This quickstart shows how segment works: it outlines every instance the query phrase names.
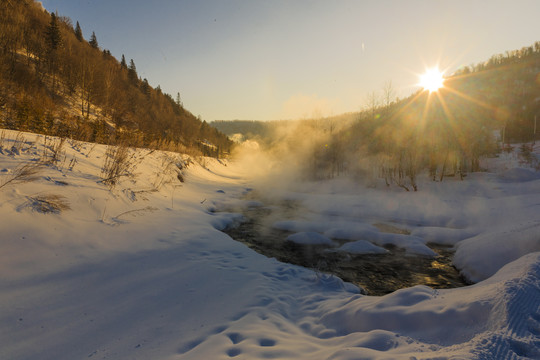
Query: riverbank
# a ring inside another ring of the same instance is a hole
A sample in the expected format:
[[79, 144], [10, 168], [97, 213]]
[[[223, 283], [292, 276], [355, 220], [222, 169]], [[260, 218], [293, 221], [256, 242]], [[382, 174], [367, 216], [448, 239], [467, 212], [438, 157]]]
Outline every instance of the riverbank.
[[[539, 358], [540, 261], [537, 210], [540, 205], [540, 184], [535, 171], [504, 169], [468, 176], [466, 180], [424, 184], [416, 194], [378, 188], [368, 188], [342, 180], [319, 183], [288, 183], [288, 188], [271, 186], [284, 178], [277, 172], [264, 183], [250, 176], [253, 168], [211, 159], [192, 159], [183, 155], [139, 149], [128, 150], [134, 161], [130, 176], [122, 176], [114, 187], [103, 183], [102, 170], [108, 147], [67, 140], [59, 150], [59, 161], [43, 164], [35, 173], [21, 172], [25, 164], [34, 164], [60, 140], [7, 131], [0, 156], [0, 214], [2, 229], [0, 236], [0, 334], [2, 359], [183, 359], [284, 359], [491, 358]], [[302, 242], [318, 233], [320, 240], [341, 238], [355, 251], [395, 246], [410, 254], [429, 253], [429, 244], [434, 237], [458, 249], [454, 262], [463, 273], [474, 278], [475, 284], [454, 289], [435, 289], [419, 285], [398, 290], [384, 296], [363, 296], [357, 286], [330, 275], [263, 256], [220, 232], [241, 219], [243, 209], [258, 205], [252, 200], [241, 199], [251, 189], [262, 190], [265, 197], [301, 204], [302, 212], [292, 217], [269, 219], [270, 227], [292, 233], [294, 242]], [[383, 233], [373, 225], [381, 222], [406, 230], [411, 235]], [[370, 244], [357, 242], [367, 238]]]

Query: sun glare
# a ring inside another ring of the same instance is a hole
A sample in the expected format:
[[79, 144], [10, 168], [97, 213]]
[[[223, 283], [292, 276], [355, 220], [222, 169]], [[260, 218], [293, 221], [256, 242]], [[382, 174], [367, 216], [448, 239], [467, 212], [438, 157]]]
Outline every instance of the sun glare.
[[437, 68], [433, 68], [431, 69], [427, 69], [424, 74], [420, 76], [420, 80], [419, 85], [430, 92], [434, 92], [443, 87], [444, 80], [443, 73]]

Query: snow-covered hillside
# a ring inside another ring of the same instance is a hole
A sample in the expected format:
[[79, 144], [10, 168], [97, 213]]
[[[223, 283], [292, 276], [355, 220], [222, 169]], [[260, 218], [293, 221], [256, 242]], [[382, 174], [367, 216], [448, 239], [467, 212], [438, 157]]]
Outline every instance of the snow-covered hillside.
[[[384, 187], [368, 189], [343, 179], [319, 183], [284, 183], [285, 174], [265, 173], [265, 182], [250, 173], [257, 168], [208, 158], [194, 159], [176, 154], [145, 150], [129, 150], [114, 184], [102, 170], [113, 149], [105, 146], [6, 131], [0, 135], [0, 322], [0, 359], [341, 359], [479, 359], [540, 358], [540, 174], [520, 163], [514, 152], [484, 164], [490, 172], [471, 174], [463, 181], [448, 179], [441, 183], [423, 181], [417, 194]], [[262, 256], [219, 231], [239, 220], [243, 207], [268, 205], [277, 198], [296, 200], [306, 211], [294, 218], [276, 220], [273, 226], [297, 232], [296, 242], [327, 241], [336, 238], [352, 240], [343, 251], [372, 251], [387, 243], [429, 256], [425, 243], [436, 242], [457, 246], [454, 263], [474, 285], [456, 289], [436, 290], [420, 285], [380, 297], [361, 295], [358, 288], [337, 278]], [[371, 226], [379, 222], [406, 229], [411, 235], [389, 236]], [[260, 201], [242, 199], [250, 187], [262, 194]]]

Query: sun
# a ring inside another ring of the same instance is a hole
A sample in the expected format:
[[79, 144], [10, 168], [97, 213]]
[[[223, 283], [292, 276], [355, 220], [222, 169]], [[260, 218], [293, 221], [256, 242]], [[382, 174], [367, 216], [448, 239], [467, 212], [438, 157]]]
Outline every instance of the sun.
[[437, 68], [426, 69], [426, 72], [420, 76], [420, 80], [419, 85], [430, 92], [434, 92], [444, 86], [444, 80], [443, 73]]

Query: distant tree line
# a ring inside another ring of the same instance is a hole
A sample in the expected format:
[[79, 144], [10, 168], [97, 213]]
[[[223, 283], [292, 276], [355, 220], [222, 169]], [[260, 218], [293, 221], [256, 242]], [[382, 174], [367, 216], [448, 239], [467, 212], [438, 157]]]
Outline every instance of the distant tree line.
[[210, 124], [221, 132], [231, 137], [237, 134], [241, 134], [245, 140], [255, 140], [262, 143], [273, 138], [273, 126], [276, 121], [268, 121], [268, 122], [248, 120], [229, 120], [231, 121], [216, 120]]
[[525, 47], [519, 50], [515, 50], [507, 51], [503, 54], [498, 54], [494, 55], [487, 61], [462, 67], [455, 72], [454, 75], [459, 75], [493, 69], [505, 65], [519, 63], [528, 58], [538, 57], [540, 54], [540, 41], [536, 41], [533, 45]]
[[474, 71], [460, 71], [445, 79], [444, 87], [433, 93], [421, 90], [402, 100], [395, 99], [391, 83], [387, 82], [381, 91], [368, 93], [366, 109], [358, 113], [336, 117], [280, 123], [276, 122], [254, 124], [247, 122], [223, 122], [214, 124], [222, 130], [249, 133], [269, 134], [273, 139], [262, 142], [269, 144], [278, 157], [294, 164], [294, 168], [300, 168], [304, 177], [311, 179], [324, 179], [346, 174], [355, 176], [359, 179], [384, 179], [387, 186], [398, 186], [409, 191], [418, 190], [417, 179], [420, 174], [427, 174], [433, 181], [442, 181], [450, 175], [463, 179], [468, 173], [481, 170], [481, 158], [492, 156], [509, 142], [528, 142], [540, 139], [540, 56], [538, 42], [533, 46], [519, 51], [507, 52], [507, 57], [495, 56], [483, 66], [476, 66]]
[[80, 23], [73, 24], [71, 19], [44, 11], [41, 5], [32, 0], [12, 0], [0, 2], [0, 126], [8, 128], [76, 138], [82, 140], [106, 143], [113, 143], [120, 140], [129, 142], [133, 145], [180, 151], [198, 151], [215, 157], [230, 151], [232, 143], [226, 136], [202, 121], [184, 108], [178, 93], [175, 101], [172, 96], [161, 91], [160, 87], [153, 88], [146, 79], [140, 79], [133, 58], [127, 63], [124, 54], [120, 62], [114, 58], [108, 50], [100, 48], [94, 31], [89, 41], [84, 40]]
[[540, 131], [536, 129], [540, 114], [540, 41], [533, 46], [517, 51], [508, 52], [504, 59], [500, 56], [494, 56], [480, 72], [480, 66], [473, 72], [459, 72], [445, 80], [444, 87], [433, 93], [421, 90], [405, 99], [393, 102], [391, 86], [385, 85], [381, 95], [368, 95], [368, 107], [358, 115], [358, 120], [336, 132], [325, 130], [329, 135], [318, 145], [318, 151], [313, 157], [318, 163], [312, 170], [313, 177], [320, 177], [321, 169], [327, 169], [321, 173], [330, 178], [341, 171], [360, 172], [372, 172], [372, 176], [384, 178], [387, 185], [396, 185], [408, 190], [417, 190], [417, 176], [425, 170], [434, 181], [442, 181], [447, 176], [458, 176], [462, 178], [469, 172], [480, 171], [480, 158], [495, 154], [502, 144], [513, 142], [527, 142], [540, 139]]

